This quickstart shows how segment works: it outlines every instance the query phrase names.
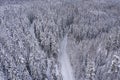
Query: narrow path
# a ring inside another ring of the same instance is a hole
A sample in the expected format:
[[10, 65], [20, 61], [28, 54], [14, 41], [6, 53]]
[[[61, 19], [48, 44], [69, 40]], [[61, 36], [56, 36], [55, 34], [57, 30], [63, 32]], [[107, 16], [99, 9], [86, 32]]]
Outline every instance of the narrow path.
[[66, 35], [61, 43], [60, 49], [61, 53], [62, 54], [60, 59], [62, 60], [60, 60], [61, 66], [61, 71], [63, 78], [63, 80], [75, 80], [72, 69], [70, 61], [68, 55], [66, 51], [67, 43], [67, 35]]

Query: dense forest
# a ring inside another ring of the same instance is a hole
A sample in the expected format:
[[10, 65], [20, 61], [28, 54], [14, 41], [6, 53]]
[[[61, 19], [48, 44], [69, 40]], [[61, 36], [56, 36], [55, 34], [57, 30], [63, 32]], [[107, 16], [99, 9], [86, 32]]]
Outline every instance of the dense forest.
[[120, 22], [120, 0], [0, 0], [0, 80], [120, 80]]

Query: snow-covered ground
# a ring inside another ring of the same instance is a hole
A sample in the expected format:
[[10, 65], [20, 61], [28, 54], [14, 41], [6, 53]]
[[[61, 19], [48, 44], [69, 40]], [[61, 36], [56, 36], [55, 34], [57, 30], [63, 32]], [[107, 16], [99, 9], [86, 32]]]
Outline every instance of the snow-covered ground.
[[61, 56], [60, 57], [61, 69], [61, 73], [63, 77], [63, 80], [75, 80], [72, 67], [71, 64], [69, 56], [66, 51], [67, 45], [67, 34], [62, 41], [60, 45], [61, 45], [60, 48]]

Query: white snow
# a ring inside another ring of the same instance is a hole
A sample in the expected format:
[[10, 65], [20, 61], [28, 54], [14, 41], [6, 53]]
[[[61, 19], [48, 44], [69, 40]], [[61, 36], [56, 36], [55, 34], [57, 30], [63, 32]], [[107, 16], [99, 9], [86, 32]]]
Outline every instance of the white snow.
[[61, 67], [61, 72], [63, 79], [64, 80], [75, 80], [73, 73], [72, 68], [68, 55], [66, 51], [67, 43], [67, 35], [66, 35], [61, 43], [60, 49], [61, 53], [62, 54], [60, 59]]

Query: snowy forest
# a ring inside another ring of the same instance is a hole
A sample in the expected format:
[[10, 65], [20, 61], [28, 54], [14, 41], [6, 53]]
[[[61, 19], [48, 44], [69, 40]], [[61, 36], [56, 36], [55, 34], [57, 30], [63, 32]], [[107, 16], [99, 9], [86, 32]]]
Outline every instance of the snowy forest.
[[120, 0], [0, 0], [0, 80], [120, 80]]

